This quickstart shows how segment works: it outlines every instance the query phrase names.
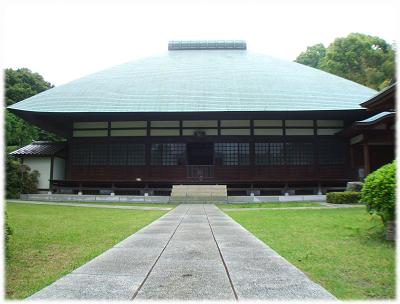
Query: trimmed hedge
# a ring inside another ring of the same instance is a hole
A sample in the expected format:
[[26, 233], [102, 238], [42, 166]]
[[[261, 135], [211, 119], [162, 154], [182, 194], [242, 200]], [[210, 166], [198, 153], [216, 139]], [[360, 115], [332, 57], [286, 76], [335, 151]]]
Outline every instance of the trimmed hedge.
[[327, 203], [338, 204], [354, 204], [359, 203], [359, 201], [361, 197], [361, 192], [356, 192], [347, 191], [343, 192], [331, 192], [326, 194], [326, 199]]
[[396, 167], [395, 160], [391, 163], [383, 166], [368, 175], [365, 179], [363, 187], [361, 192], [362, 196], [362, 201], [367, 204], [367, 209], [371, 214], [374, 213], [378, 214], [382, 219], [384, 223], [395, 220], [395, 207], [396, 197], [395, 193], [396, 183]]

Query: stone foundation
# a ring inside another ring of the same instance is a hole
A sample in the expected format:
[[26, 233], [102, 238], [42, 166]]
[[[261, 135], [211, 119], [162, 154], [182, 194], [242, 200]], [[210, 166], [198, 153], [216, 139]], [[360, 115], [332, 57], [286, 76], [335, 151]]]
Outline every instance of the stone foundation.
[[[138, 196], [112, 195], [80, 195], [58, 194], [22, 194], [20, 197], [21, 200], [46, 201], [64, 202], [73, 201], [79, 201], [86, 202], [84, 201], [113, 202], [118, 202], [151, 203], [151, 202], [158, 203], [171, 203], [170, 196], [146, 196], [148, 195]], [[219, 202], [238, 203], [270, 202], [309, 201], [317, 201], [324, 202], [326, 197], [325, 195], [291, 195], [289, 196], [229, 196]], [[200, 202], [203, 203], [202, 199]]]

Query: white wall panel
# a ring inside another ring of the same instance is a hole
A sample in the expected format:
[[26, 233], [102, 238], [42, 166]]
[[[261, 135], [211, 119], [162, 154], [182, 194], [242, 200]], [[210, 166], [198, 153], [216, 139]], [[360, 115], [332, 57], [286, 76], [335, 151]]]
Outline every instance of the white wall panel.
[[40, 174], [39, 178], [38, 189], [49, 189], [50, 170], [51, 166], [51, 158], [49, 157], [24, 157], [24, 159], [23, 163], [31, 168], [31, 173], [33, 170], [37, 170]]

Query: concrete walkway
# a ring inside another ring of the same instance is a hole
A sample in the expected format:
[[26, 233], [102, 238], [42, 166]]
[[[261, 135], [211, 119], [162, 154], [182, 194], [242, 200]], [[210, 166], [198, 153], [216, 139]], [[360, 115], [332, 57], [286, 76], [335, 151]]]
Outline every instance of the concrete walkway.
[[42, 205], [53, 205], [62, 206], [83, 207], [101, 208], [118, 209], [123, 209], [144, 210], [162, 210], [167, 211], [172, 209], [174, 207], [162, 207], [142, 206], [138, 206], [132, 205], [134, 206], [118, 205], [119, 204], [111, 205], [107, 205], [106, 203], [102, 204], [94, 204], [76, 203], [72, 203], [52, 202], [48, 202], [26, 201], [12, 201], [8, 200], [9, 203], [31, 204]]
[[100, 299], [125, 300], [153, 300], [157, 299], [194, 300], [210, 299], [214, 300], [275, 299], [335, 299], [330, 293], [307, 278], [305, 274], [292, 265], [213, 205], [181, 205], [84, 265], [28, 298], [29, 299]]

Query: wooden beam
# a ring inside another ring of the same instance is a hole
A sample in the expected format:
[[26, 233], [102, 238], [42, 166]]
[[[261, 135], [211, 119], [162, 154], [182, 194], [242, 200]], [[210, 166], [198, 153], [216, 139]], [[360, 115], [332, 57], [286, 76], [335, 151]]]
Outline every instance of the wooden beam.
[[53, 180], [54, 162], [54, 156], [51, 156], [51, 160], [50, 173], [50, 180]]
[[365, 141], [363, 144], [363, 148], [364, 162], [364, 175], [367, 176], [370, 172], [370, 158], [369, 147], [368, 142]]
[[52, 181], [54, 178], [54, 156], [51, 156], [50, 171], [49, 189], [50, 192], [52, 192]]

